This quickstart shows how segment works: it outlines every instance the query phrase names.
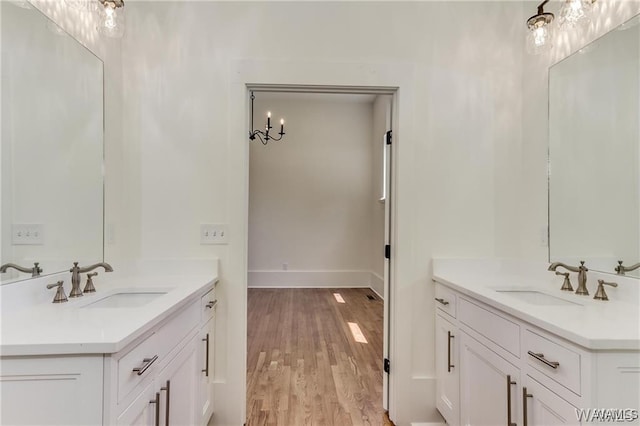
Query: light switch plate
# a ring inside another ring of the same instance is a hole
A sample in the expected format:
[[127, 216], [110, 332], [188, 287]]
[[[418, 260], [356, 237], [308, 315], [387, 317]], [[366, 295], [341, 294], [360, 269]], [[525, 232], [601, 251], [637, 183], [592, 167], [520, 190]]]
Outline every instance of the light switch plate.
[[228, 244], [228, 224], [200, 224], [200, 241], [202, 245]]
[[12, 224], [12, 245], [43, 245], [43, 224]]

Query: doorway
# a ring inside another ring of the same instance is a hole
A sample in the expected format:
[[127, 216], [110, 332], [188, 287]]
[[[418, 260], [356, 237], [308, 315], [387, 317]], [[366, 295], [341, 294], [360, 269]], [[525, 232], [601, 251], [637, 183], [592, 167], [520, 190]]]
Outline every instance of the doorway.
[[[285, 135], [282, 141], [269, 141], [263, 145], [257, 139], [251, 142], [249, 164], [249, 214], [248, 305], [247, 424], [252, 425], [261, 408], [285, 407], [300, 399], [301, 392], [291, 400], [286, 393], [299, 392], [304, 372], [330, 377], [338, 388], [338, 396], [356, 399], [356, 406], [366, 406], [368, 395], [357, 394], [348, 383], [338, 383], [348, 372], [341, 375], [335, 353], [329, 348], [318, 352], [318, 359], [301, 355], [299, 359], [291, 359], [297, 342], [304, 345], [314, 342], [314, 334], [344, 334], [348, 346], [380, 344], [380, 353], [370, 357], [380, 373], [377, 402], [385, 411], [389, 406], [389, 375], [383, 372], [385, 358], [389, 359], [390, 265], [386, 248], [391, 239], [392, 109], [395, 91], [389, 89], [264, 87], [250, 86], [246, 96], [256, 95], [253, 129], [264, 128], [268, 109], [277, 136], [281, 114], [285, 115]], [[366, 132], [367, 152], [356, 142], [358, 130], [349, 125], [366, 109], [370, 123]], [[375, 322], [376, 314], [370, 315], [376, 304], [380, 307], [379, 336], [366, 339], [372, 327], [347, 320], [358, 317], [362, 323]], [[316, 319], [307, 322], [305, 316], [314, 304], [324, 311], [336, 310], [330, 320]], [[270, 347], [274, 354], [256, 348], [254, 343], [259, 340], [272, 343], [280, 338], [286, 348]], [[321, 371], [321, 357], [329, 358], [327, 365], [335, 366], [334, 371]], [[363, 251], [370, 251], [371, 264], [363, 267]], [[365, 220], [361, 209], [367, 204], [371, 209], [369, 220]], [[365, 371], [368, 365], [352, 365], [352, 371]], [[326, 419], [322, 424], [348, 424], [337, 420]], [[300, 364], [319, 365], [317, 372]], [[305, 111], [312, 121], [303, 126]], [[258, 388], [263, 389], [259, 398], [252, 394]], [[330, 129], [330, 133], [320, 134], [319, 128]], [[267, 386], [273, 386], [271, 395], [264, 392]], [[354, 143], [348, 144], [335, 135], [342, 136]], [[288, 332], [298, 333], [298, 337], [284, 336]], [[304, 327], [308, 327], [309, 339], [305, 339]], [[368, 166], [369, 174], [358, 173]], [[355, 374], [355, 380], [362, 380], [363, 375]], [[371, 419], [375, 425], [380, 419]], [[276, 424], [293, 424], [280, 421]]]

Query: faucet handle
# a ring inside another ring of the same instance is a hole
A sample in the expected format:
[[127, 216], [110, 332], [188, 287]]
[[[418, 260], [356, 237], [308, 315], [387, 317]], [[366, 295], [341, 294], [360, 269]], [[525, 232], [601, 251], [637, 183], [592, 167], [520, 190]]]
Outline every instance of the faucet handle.
[[595, 295], [594, 294], [594, 299], [606, 301], [609, 300], [603, 285], [608, 285], [613, 287], [617, 287], [618, 285], [617, 283], [613, 282], [606, 282], [603, 280], [599, 279], [598, 282], [598, 288]]
[[53, 300], [52, 303], [58, 303], [67, 302], [68, 300], [66, 295], [64, 291], [63, 285], [64, 281], [61, 280], [56, 283], [49, 284], [47, 285], [47, 289], [51, 289], [57, 286], [57, 290]]
[[87, 279], [85, 287], [83, 291], [83, 293], [91, 293], [96, 292], [96, 290], [93, 283], [92, 278], [93, 277], [98, 275], [98, 272], [94, 272], [92, 273], [88, 273], [87, 275]]
[[570, 276], [569, 272], [560, 272], [557, 271], [554, 273], [558, 276], [564, 276], [563, 286], [562, 284], [561, 290], [566, 291], [573, 291], [573, 288], [571, 284], [569, 276]]
[[41, 275], [39, 274], [43, 272], [43, 270], [40, 266], [39, 268], [39, 262], [34, 262], [34, 266], [32, 270], [32, 277], [37, 277]]

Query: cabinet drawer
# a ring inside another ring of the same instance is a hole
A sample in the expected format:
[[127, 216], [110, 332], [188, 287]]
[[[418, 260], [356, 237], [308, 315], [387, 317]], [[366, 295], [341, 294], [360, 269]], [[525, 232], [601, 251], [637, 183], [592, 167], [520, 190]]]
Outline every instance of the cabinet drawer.
[[461, 322], [517, 357], [520, 357], [520, 326], [513, 322], [494, 313], [463, 298], [459, 298], [458, 317]]
[[524, 343], [523, 347], [527, 360], [527, 364], [544, 375], [570, 390], [578, 395], [581, 395], [581, 354], [568, 348], [560, 342], [553, 340], [549, 337], [540, 335], [529, 330], [526, 330], [524, 336]]
[[436, 282], [435, 289], [435, 303], [437, 308], [447, 313], [455, 318], [456, 316], [456, 294], [452, 291], [446, 287], [441, 284]]
[[214, 314], [217, 303], [215, 292], [215, 288], [211, 289], [211, 290], [201, 297], [200, 303], [201, 319], [201, 324], [206, 323]]
[[144, 382], [146, 378], [154, 375], [160, 365], [166, 362], [165, 358], [174, 347], [186, 337], [188, 333], [198, 325], [200, 315], [198, 303], [193, 303], [178, 314], [167, 321], [158, 330], [148, 337], [117, 361], [117, 400], [119, 404], [126, 400], [136, 388]]

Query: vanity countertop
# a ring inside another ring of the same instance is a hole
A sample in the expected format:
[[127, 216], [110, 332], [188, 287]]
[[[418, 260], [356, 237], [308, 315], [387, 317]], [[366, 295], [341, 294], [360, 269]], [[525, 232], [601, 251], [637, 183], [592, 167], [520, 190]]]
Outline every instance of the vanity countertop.
[[[0, 320], [0, 356], [60, 355], [65, 354], [93, 354], [116, 353], [184, 306], [196, 300], [207, 292], [218, 280], [217, 273], [202, 275], [164, 275], [158, 276], [134, 275], [96, 283], [98, 292], [58, 304], [42, 303], [4, 314]], [[123, 292], [132, 292], [136, 290], [143, 292], [167, 292], [140, 307], [85, 307], [111, 295]]]
[[[590, 296], [580, 296], [573, 293], [560, 290], [563, 279], [542, 268], [543, 274], [530, 275], [492, 265], [484, 267], [482, 262], [472, 260], [466, 265], [464, 260], [433, 259], [433, 280], [538, 327], [588, 349], [595, 350], [640, 350], [640, 308], [636, 295], [616, 300], [614, 294], [622, 286], [640, 286], [638, 280], [613, 276], [600, 277], [595, 273], [589, 273], [587, 285]], [[507, 293], [502, 293], [495, 290], [523, 290], [540, 292], [571, 303], [552, 304], [527, 302]], [[597, 278], [618, 282], [618, 288], [605, 287], [611, 300], [603, 301], [593, 299], [597, 285]], [[572, 273], [572, 282], [575, 289], [577, 285], [576, 276]], [[545, 278], [544, 272], [550, 276]]]

